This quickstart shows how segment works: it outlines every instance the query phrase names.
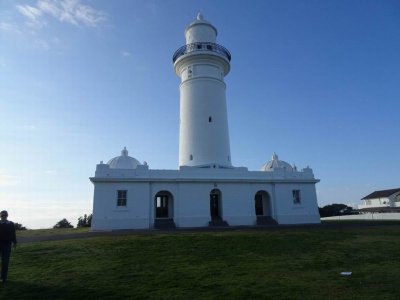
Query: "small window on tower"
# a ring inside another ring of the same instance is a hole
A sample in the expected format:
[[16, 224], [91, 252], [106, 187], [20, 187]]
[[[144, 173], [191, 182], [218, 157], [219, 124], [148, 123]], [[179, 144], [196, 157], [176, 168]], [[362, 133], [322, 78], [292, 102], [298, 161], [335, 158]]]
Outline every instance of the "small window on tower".
[[193, 155], [191, 153], [190, 157], [190, 160], [193, 160]]
[[212, 121], [212, 119], [211, 115], [208, 119], [208, 120], [211, 124]]

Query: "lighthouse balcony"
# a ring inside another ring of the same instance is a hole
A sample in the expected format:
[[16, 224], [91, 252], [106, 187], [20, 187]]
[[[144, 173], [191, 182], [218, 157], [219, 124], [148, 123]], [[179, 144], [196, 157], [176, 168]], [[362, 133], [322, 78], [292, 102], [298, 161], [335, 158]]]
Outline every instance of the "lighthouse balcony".
[[181, 47], [177, 50], [176, 51], [173, 56], [173, 62], [175, 63], [176, 60], [182, 56], [189, 53], [198, 52], [213, 52], [223, 56], [229, 61], [231, 60], [231, 55], [229, 51], [224, 47], [215, 43], [203, 42], [195, 42], [197, 43], [193, 43], [185, 45]]

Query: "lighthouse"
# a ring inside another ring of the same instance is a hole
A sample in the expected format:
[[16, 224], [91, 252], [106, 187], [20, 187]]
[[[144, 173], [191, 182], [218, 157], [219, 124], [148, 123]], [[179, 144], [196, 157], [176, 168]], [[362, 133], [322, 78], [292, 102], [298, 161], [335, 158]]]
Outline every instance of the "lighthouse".
[[195, 20], [185, 30], [186, 45], [182, 46], [174, 53], [173, 60], [175, 72], [181, 78], [180, 87], [179, 167], [183, 166], [209, 168], [232, 168], [230, 149], [226, 99], [226, 85], [223, 78], [229, 73], [231, 56], [227, 49], [216, 43], [217, 29], [209, 22], [205, 20], [200, 12]]
[[173, 54], [174, 69], [180, 80], [180, 112], [179, 169], [151, 169], [148, 164], [128, 155], [128, 151], [125, 147], [119, 156], [113, 158], [106, 163], [101, 162], [96, 167], [95, 176], [90, 178], [94, 185], [92, 230], [149, 229], [242, 226], [264, 226], [270, 224], [291, 224], [320, 223], [315, 184], [320, 181], [315, 178], [311, 168], [299, 169], [279, 159], [275, 152], [272, 159], [263, 164], [260, 170], [252, 171], [245, 167], [233, 167], [231, 160], [227, 112], [225, 76], [229, 73], [231, 56], [228, 50], [216, 42], [217, 30], [210, 22], [205, 21], [201, 13], [185, 30], [186, 43]]

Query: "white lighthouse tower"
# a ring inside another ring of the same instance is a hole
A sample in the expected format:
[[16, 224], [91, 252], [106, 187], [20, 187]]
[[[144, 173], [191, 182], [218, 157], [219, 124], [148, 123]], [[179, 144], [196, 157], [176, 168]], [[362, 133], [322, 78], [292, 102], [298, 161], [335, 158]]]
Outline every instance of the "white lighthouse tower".
[[175, 52], [173, 59], [176, 74], [181, 78], [180, 91], [180, 128], [179, 151], [179, 166], [205, 167], [216, 168], [232, 168], [225, 92], [226, 86], [223, 78], [229, 73], [231, 56], [228, 50], [216, 43], [217, 29], [210, 23], [204, 19], [200, 12], [196, 20], [187, 27], [185, 31], [186, 44]]

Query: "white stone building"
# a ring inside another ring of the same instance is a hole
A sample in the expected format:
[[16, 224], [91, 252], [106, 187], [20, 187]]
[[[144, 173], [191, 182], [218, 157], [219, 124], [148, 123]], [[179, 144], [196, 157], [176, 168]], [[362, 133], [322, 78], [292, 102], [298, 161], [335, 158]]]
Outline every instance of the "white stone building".
[[389, 212], [400, 212], [400, 188], [395, 189], [381, 190], [375, 191], [361, 199], [364, 203], [358, 206], [359, 212], [366, 213], [371, 213], [378, 212], [382, 213]]
[[173, 59], [175, 71], [180, 78], [180, 115], [179, 170], [153, 170], [147, 165], [128, 155], [128, 151], [124, 149], [121, 154], [105, 164], [101, 162], [96, 168], [95, 176], [90, 178], [94, 185], [94, 194], [92, 230], [144, 229], [171, 227], [241, 226], [262, 225], [270, 223], [287, 224], [320, 223], [315, 186], [318, 181], [309, 167], [300, 170], [279, 159], [276, 154], [257, 171], [249, 171], [244, 167], [234, 167], [231, 160], [224, 77], [229, 73], [231, 56], [228, 50], [216, 43], [217, 29], [199, 14], [196, 20], [185, 29], [186, 44], [175, 52]]

